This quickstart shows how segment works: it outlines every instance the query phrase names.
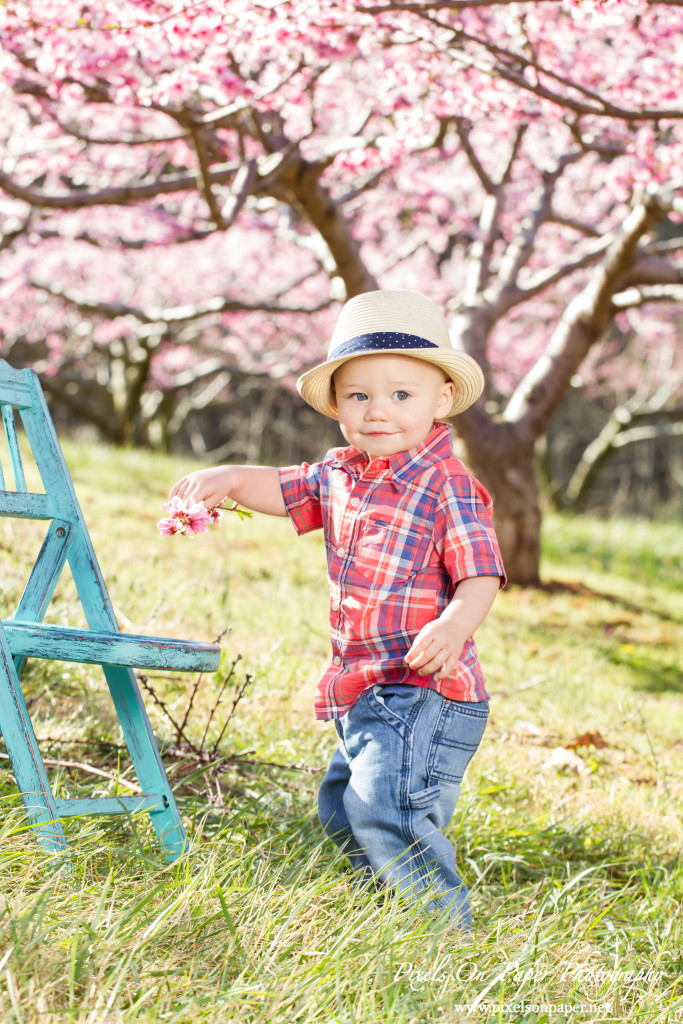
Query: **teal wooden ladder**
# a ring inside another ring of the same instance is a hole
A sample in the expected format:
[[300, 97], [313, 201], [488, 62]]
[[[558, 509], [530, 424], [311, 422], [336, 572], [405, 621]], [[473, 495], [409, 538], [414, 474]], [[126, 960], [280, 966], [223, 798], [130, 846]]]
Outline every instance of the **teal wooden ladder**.
[[[174, 861], [185, 847], [185, 833], [132, 668], [213, 671], [219, 666], [220, 648], [214, 644], [121, 633], [37, 376], [32, 370], [16, 370], [0, 359], [0, 406], [15, 486], [10, 490], [0, 464], [0, 516], [45, 521], [50, 525], [14, 615], [0, 618], [0, 728], [29, 819], [39, 841], [54, 852], [66, 851], [66, 839], [61, 819], [73, 816], [148, 813], [166, 857]], [[101, 665], [142, 792], [140, 796], [84, 799], [57, 798], [53, 795], [19, 680], [27, 657]], [[81, 628], [45, 624], [44, 617], [61, 573], [68, 561], [88, 626]], [[17, 414], [43, 485], [43, 491], [28, 491], [17, 429]]]

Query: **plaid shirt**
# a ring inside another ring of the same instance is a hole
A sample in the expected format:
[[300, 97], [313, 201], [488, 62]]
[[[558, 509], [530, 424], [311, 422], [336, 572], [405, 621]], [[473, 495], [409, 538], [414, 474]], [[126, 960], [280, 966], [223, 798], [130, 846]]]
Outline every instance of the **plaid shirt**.
[[354, 446], [331, 449], [321, 463], [281, 468], [280, 482], [287, 511], [299, 535], [323, 527], [326, 544], [331, 602], [330, 625], [333, 659], [319, 684], [315, 700], [316, 719], [342, 717], [364, 691], [375, 684], [402, 683], [432, 688], [449, 699], [472, 701], [488, 699], [473, 639], [467, 641], [454, 674], [440, 681], [412, 670], [402, 661], [419, 630], [439, 616], [452, 599], [457, 582], [473, 576], [500, 576], [505, 583], [503, 564], [491, 520], [491, 499], [483, 487], [453, 455], [450, 427], [437, 421], [427, 439], [414, 449], [368, 463], [366, 454]]

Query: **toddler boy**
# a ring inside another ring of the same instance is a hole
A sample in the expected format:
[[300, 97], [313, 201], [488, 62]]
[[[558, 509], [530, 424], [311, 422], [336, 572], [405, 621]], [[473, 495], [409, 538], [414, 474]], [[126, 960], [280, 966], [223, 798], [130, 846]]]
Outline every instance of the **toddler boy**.
[[170, 494], [213, 507], [227, 497], [250, 509], [290, 518], [298, 534], [322, 527], [326, 543], [331, 603], [332, 662], [317, 687], [315, 717], [333, 720], [340, 741], [318, 793], [318, 813], [325, 831], [344, 851], [361, 882], [397, 888], [412, 901], [426, 896], [430, 909], [446, 910], [455, 927], [471, 927], [470, 897], [457, 872], [453, 847], [442, 831], [453, 815], [465, 769], [479, 746], [488, 718], [488, 698], [472, 635], [484, 619], [506, 577], [492, 524], [490, 496], [453, 455], [450, 427], [440, 420], [463, 411], [480, 397], [484, 383], [480, 369], [470, 357], [452, 348], [443, 314], [430, 299], [410, 291], [374, 291], [357, 296], [344, 305], [325, 362], [304, 374], [296, 384], [304, 399], [321, 413], [336, 418], [349, 447], [331, 449], [319, 464], [288, 467], [225, 466], [193, 472], [176, 484]]

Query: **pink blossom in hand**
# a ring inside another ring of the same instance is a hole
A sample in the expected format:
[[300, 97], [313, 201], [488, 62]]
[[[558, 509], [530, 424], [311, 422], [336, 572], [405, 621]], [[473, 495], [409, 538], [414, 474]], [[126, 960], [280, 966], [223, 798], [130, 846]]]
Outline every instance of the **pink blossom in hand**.
[[160, 534], [167, 536], [171, 536], [181, 531], [181, 525], [178, 519], [170, 517], [166, 518], [162, 518], [157, 524]]
[[217, 520], [206, 509], [203, 503], [193, 503], [186, 505], [179, 497], [175, 496], [162, 507], [170, 513], [169, 517], [161, 519], [157, 525], [160, 533], [167, 536], [176, 534], [189, 535], [207, 532], [209, 525]]
[[179, 497], [175, 496], [162, 507], [171, 514], [167, 517], [163, 518], [156, 524], [161, 535], [168, 536], [178, 534], [188, 536], [198, 533], [206, 533], [210, 525], [217, 525], [223, 517], [225, 511], [236, 512], [241, 519], [251, 518], [252, 512], [241, 508], [235, 501], [231, 506], [218, 505], [207, 511], [203, 502], [186, 505]]

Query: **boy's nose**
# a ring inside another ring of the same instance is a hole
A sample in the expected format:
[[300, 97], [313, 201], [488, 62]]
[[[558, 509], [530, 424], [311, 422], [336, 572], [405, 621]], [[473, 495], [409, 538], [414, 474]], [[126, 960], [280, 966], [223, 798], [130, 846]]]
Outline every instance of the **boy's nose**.
[[383, 399], [378, 398], [368, 400], [365, 412], [366, 412], [366, 419], [387, 421], [388, 417], [386, 403]]

